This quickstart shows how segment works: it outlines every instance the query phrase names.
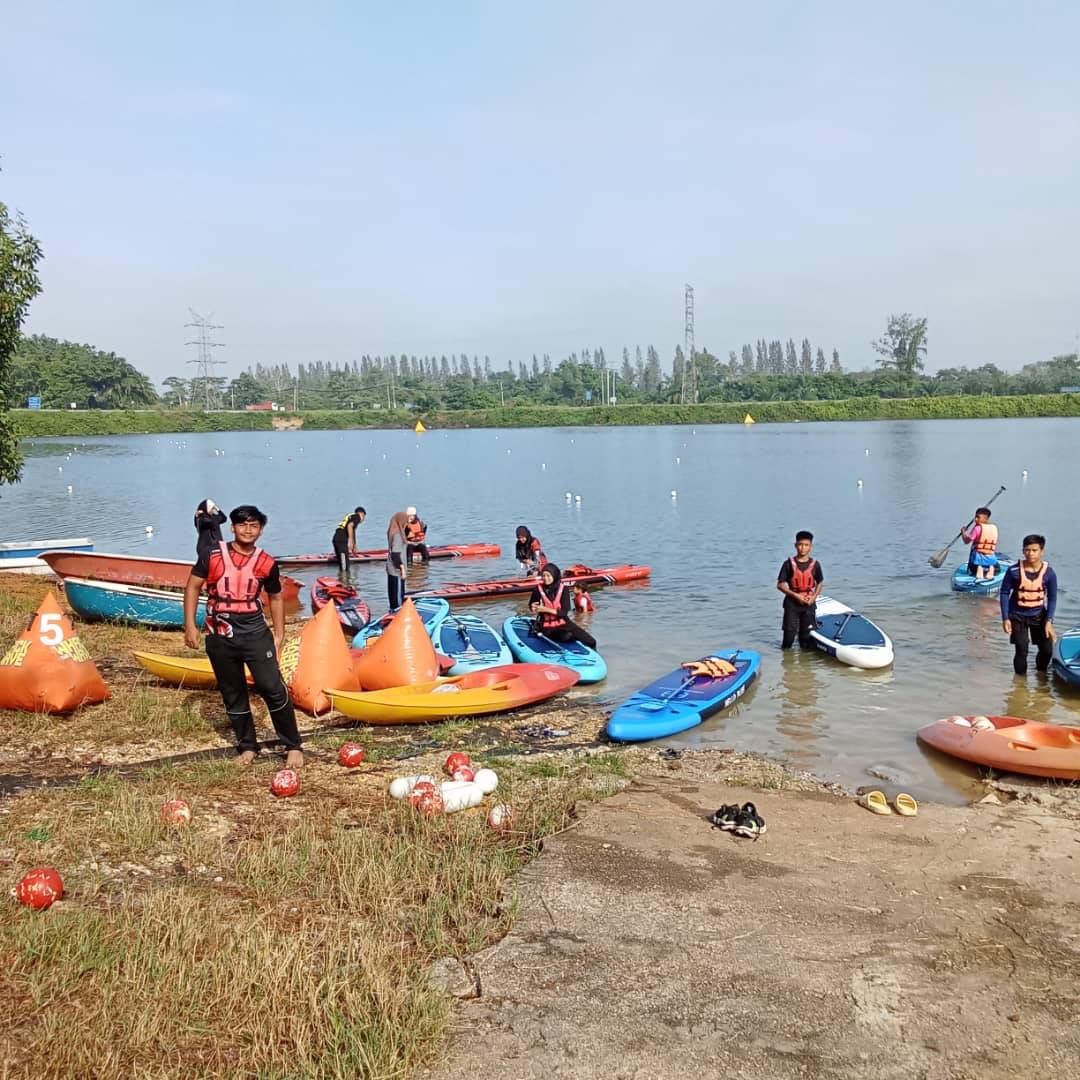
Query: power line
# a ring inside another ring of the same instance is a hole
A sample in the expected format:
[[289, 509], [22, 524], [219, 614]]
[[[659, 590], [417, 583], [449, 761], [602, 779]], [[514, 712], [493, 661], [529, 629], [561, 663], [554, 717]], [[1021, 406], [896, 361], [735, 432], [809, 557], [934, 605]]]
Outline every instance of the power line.
[[224, 347], [222, 343], [212, 342], [211, 337], [212, 330], [223, 329], [221, 325], [211, 324], [212, 315], [203, 317], [193, 309], [189, 308], [193, 321], [184, 326], [198, 330], [196, 341], [187, 341], [186, 346], [194, 345], [198, 347], [198, 357], [186, 362], [198, 365], [199, 375], [204, 382], [206, 411], [210, 412], [210, 390], [213, 366], [224, 364], [225, 361], [212, 359], [211, 350], [217, 347]]
[[684, 366], [680, 402], [684, 404], [698, 404], [698, 387], [694, 335], [694, 289], [689, 283], [685, 285]]

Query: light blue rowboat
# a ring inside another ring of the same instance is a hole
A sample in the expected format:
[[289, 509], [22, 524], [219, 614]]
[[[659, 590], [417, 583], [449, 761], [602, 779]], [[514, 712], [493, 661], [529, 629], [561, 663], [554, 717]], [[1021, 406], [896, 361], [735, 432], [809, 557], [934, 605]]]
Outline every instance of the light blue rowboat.
[[17, 541], [0, 543], [0, 560], [15, 559], [26, 559], [39, 557], [44, 552], [56, 550], [68, 550], [88, 552], [93, 550], [93, 544], [89, 538], [75, 538], [69, 539], [30, 541]]
[[449, 675], [454, 676], [486, 668], [514, 663], [512, 653], [493, 628], [475, 615], [455, 613], [445, 618], [438, 627], [433, 638], [437, 650], [453, 659], [455, 664], [450, 668]]
[[[64, 591], [73, 610], [86, 621], [112, 621], [159, 629], [182, 629], [184, 625], [183, 612], [183, 594], [178, 591], [151, 588], [123, 583], [75, 578], [67, 578], [64, 582]], [[196, 625], [201, 627], [205, 620], [206, 602], [204, 597], [200, 597], [196, 613]]]

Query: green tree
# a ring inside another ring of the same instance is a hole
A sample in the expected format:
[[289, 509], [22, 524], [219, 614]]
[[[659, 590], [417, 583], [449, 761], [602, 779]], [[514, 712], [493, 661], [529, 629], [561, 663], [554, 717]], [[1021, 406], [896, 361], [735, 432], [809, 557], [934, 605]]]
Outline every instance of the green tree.
[[824, 352], [822, 348], [818, 346], [816, 353], [814, 364], [814, 371], [816, 375], [822, 375], [826, 373], [826, 361]]
[[843, 370], [840, 361], [839, 351], [835, 347], [832, 351], [832, 359], [829, 371], [832, 374], [841, 374]]
[[890, 316], [884, 335], [871, 345], [880, 357], [878, 362], [883, 368], [895, 370], [900, 378], [908, 384], [913, 383], [915, 375], [924, 368], [923, 358], [927, 350], [927, 318], [914, 318], [910, 313]]
[[7, 379], [8, 369], [19, 339], [19, 331], [30, 303], [42, 291], [37, 269], [42, 253], [39, 243], [29, 232], [21, 215], [12, 216], [4, 202], [0, 201], [0, 483], [16, 483], [22, 474], [18, 437], [7, 415]]

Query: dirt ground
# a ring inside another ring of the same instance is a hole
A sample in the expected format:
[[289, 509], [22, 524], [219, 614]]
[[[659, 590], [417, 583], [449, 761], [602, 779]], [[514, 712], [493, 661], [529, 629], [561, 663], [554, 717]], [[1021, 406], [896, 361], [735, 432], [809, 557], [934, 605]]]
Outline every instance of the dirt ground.
[[[510, 935], [474, 960], [458, 992], [463, 998], [449, 1058], [429, 1075], [442, 1080], [463, 1076], [616, 1078], [733, 1077], [941, 1078], [1080, 1077], [1080, 804], [1077, 789], [1043, 784], [1001, 785], [991, 802], [965, 807], [923, 806], [918, 818], [879, 817], [830, 792], [740, 790], [720, 782], [721, 761], [658, 762], [617, 796], [590, 808], [576, 827], [554, 838], [514, 882], [522, 909]], [[769, 832], [754, 843], [712, 829], [705, 819], [721, 803], [751, 799], [765, 817]]]

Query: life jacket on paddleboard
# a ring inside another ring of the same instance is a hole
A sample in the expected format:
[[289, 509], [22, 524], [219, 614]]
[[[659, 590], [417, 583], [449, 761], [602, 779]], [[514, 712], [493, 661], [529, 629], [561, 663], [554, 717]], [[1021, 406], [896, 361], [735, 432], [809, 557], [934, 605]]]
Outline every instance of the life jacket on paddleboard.
[[793, 556], [789, 560], [792, 572], [789, 587], [792, 591], [802, 596], [809, 596], [814, 590], [817, 584], [814, 573], [817, 566], [816, 560], [811, 558], [806, 568], [801, 568]]
[[541, 586], [540, 591], [542, 601], [554, 608], [556, 613], [542, 612], [538, 613], [536, 623], [538, 632], [543, 634], [567, 625], [567, 619], [562, 613], [562, 600], [566, 584], [560, 581], [554, 597], [550, 597]]
[[426, 526], [424, 522], [417, 518], [416, 520], [408, 522], [405, 529], [406, 541], [409, 544], [415, 545], [424, 543], [426, 536]]
[[995, 553], [997, 545], [999, 532], [996, 525], [989, 523], [983, 523], [980, 527], [980, 534], [975, 544], [975, 551], [980, 554], [985, 555], [991, 555]]
[[1029, 578], [1022, 564], [1018, 562], [1018, 586], [1016, 592], [1016, 604], [1018, 609], [1030, 611], [1046, 606], [1046, 591], [1044, 581], [1049, 564], [1044, 562], [1033, 578]]
[[274, 558], [257, 547], [249, 556], [240, 556], [241, 561], [237, 564], [237, 554], [223, 540], [210, 558], [207, 581], [208, 597], [206, 626], [209, 632], [230, 637], [232, 629], [228, 622], [229, 615], [251, 615], [261, 612], [259, 594], [263, 582], [274, 567]]

